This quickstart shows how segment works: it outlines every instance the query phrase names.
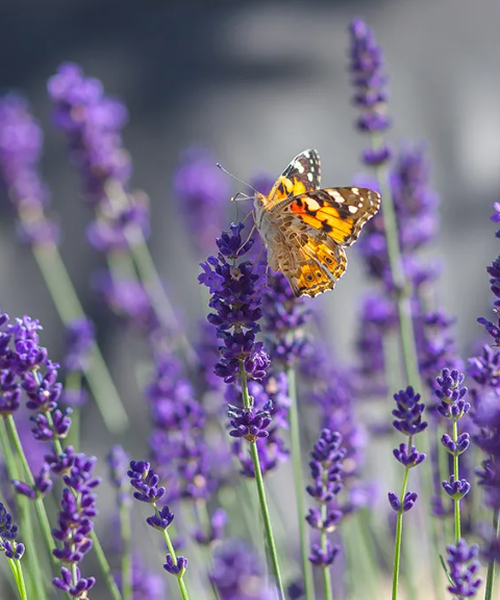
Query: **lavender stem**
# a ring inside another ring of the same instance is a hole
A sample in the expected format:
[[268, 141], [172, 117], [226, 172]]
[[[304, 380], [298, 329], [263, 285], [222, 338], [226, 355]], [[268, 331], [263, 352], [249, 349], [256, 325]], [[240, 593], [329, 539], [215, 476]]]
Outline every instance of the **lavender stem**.
[[[38, 245], [34, 244], [33, 253], [59, 315], [65, 326], [75, 318], [81, 317], [85, 314], [66, 269], [61, 256], [55, 244], [49, 244]], [[90, 353], [90, 365], [85, 371], [88, 383], [96, 403], [107, 429], [112, 433], [122, 432], [128, 425], [128, 418], [118, 393], [97, 343], [93, 343]]]
[[309, 538], [307, 524], [305, 517], [306, 513], [304, 499], [304, 482], [302, 468], [302, 455], [300, 439], [300, 433], [296, 382], [296, 374], [293, 368], [287, 369], [287, 375], [289, 386], [289, 394], [291, 401], [289, 412], [292, 459], [299, 529], [301, 552], [301, 557], [304, 581], [305, 595], [306, 600], [315, 600], [313, 579], [312, 566], [309, 560]]

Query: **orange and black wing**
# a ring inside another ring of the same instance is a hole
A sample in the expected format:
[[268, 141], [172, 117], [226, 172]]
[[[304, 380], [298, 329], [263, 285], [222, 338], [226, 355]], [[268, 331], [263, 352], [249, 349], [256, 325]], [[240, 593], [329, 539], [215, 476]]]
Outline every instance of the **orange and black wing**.
[[266, 200], [266, 208], [269, 209], [285, 199], [318, 189], [319, 187], [321, 174], [320, 159], [318, 152], [313, 149], [309, 149], [302, 152], [293, 159], [274, 184]]

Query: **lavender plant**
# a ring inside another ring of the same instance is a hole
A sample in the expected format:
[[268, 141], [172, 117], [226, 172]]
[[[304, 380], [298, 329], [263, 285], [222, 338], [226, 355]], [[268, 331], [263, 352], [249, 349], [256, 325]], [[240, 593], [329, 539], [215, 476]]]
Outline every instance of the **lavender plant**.
[[[353, 363], [347, 359], [345, 340], [325, 340], [320, 301], [297, 298], [283, 273], [270, 272], [264, 246], [247, 220], [226, 225], [230, 191], [228, 179], [213, 165], [215, 152], [194, 149], [184, 152], [170, 187], [184, 217], [190, 216], [185, 225], [197, 256], [205, 256], [198, 279], [205, 306], [196, 336], [183, 324], [165, 291], [178, 284], [168, 272], [163, 282], [148, 248], [150, 209], [146, 194], [132, 189], [133, 156], [126, 149], [123, 130], [129, 115], [124, 103], [108, 95], [103, 84], [72, 63], [64, 63], [48, 82], [54, 125], [64, 136], [69, 157], [79, 176], [81, 197], [92, 211], [86, 229], [87, 241], [107, 265], [93, 280], [105, 306], [127, 325], [136, 357], [137, 388], [129, 393], [134, 402], [122, 403], [97, 344], [99, 330], [90, 322], [65, 269], [59, 243], [65, 227], [50, 205], [51, 195], [39, 164], [44, 136], [25, 99], [10, 94], [0, 100], [0, 179], [15, 215], [18, 237], [33, 253], [63, 323], [67, 343], [57, 363], [52, 348], [45, 348], [42, 326], [34, 314], [11, 318], [0, 310], [0, 555], [0, 565], [12, 571], [0, 580], [0, 598], [153, 600], [165, 597], [204, 600], [339, 600], [381, 596], [392, 584], [392, 599], [478, 598], [485, 578], [484, 600], [499, 596], [494, 572], [500, 559], [500, 351], [500, 323], [482, 317], [478, 320], [491, 340], [467, 365], [467, 386], [452, 327], [454, 320], [439, 303], [438, 272], [432, 244], [438, 236], [437, 197], [430, 187], [430, 167], [422, 145], [407, 145], [395, 153], [385, 138], [393, 123], [388, 114], [388, 83], [382, 51], [371, 28], [359, 18], [349, 26], [350, 64], [357, 129], [370, 139], [360, 158], [372, 175], [362, 183], [382, 192], [382, 210], [363, 231], [358, 252], [368, 274], [359, 312]], [[500, 310], [500, 257], [488, 267], [496, 320]], [[102, 419], [111, 435], [129, 427], [118, 446], [110, 434], [98, 440], [88, 437], [90, 421]], [[267, 194], [273, 184], [264, 177], [254, 179], [254, 189]], [[341, 231], [350, 216], [339, 209], [332, 217]], [[388, 491], [389, 507], [378, 500], [399, 479], [399, 492]], [[103, 447], [109, 469], [108, 481], [101, 481]], [[134, 419], [147, 413], [149, 430], [144, 432]], [[140, 445], [148, 461], [130, 461]], [[153, 510], [144, 520], [135, 513], [146, 504]], [[396, 464], [384, 460], [390, 443]], [[428, 561], [411, 559], [411, 546]], [[307, 471], [304, 447], [313, 447]], [[496, 203], [493, 221], [500, 222], [500, 203]], [[300, 232], [302, 246], [308, 242], [306, 226]], [[100, 417], [91, 412], [93, 401], [100, 407]], [[386, 405], [393, 390], [396, 407]], [[39, 459], [35, 469], [28, 457], [34, 455]], [[411, 587], [416, 574], [422, 586]]]

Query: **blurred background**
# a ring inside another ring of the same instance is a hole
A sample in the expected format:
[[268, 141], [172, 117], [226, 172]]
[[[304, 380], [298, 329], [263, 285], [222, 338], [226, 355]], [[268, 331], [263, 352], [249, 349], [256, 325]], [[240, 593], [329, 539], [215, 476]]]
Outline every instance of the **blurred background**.
[[[233, 173], [246, 181], [259, 174], [278, 175], [292, 157], [307, 147], [317, 148], [322, 158], [323, 184], [331, 186], [348, 185], [360, 170], [359, 155], [366, 141], [352, 129], [357, 112], [350, 106], [351, 91], [347, 69], [348, 22], [357, 15], [367, 19], [383, 49], [390, 81], [391, 144], [425, 141], [432, 161], [434, 189], [439, 193], [442, 228], [436, 252], [444, 260], [440, 302], [459, 318], [457, 333], [464, 358], [471, 354], [470, 343], [482, 334], [475, 318], [489, 314], [490, 294], [485, 266], [499, 254], [490, 217], [500, 189], [500, 83], [497, 76], [500, 51], [500, 10], [498, 0], [419, 0], [330, 0], [284, 1], [190, 0], [45, 0], [41, 2], [18, 0], [0, 5], [0, 92], [14, 90], [27, 96], [46, 136], [42, 172], [52, 191], [54, 210], [59, 214], [63, 233], [62, 254], [89, 315], [96, 321], [101, 343], [132, 418], [145, 414], [136, 380], [138, 351], [133, 337], [112, 318], [90, 287], [91, 275], [102, 259], [85, 242], [84, 227], [91, 219], [90, 208], [79, 201], [79, 177], [68, 161], [64, 136], [52, 128], [46, 82], [64, 60], [79, 63], [87, 75], [102, 79], [107, 92], [120, 98], [129, 108], [129, 123], [123, 134], [134, 163], [133, 187], [144, 190], [150, 198], [152, 217], [151, 250], [180, 319], [189, 325], [206, 313], [206, 298], [198, 289], [199, 258], [194, 252], [171, 184], [182, 151], [193, 145], [205, 146]], [[0, 198], [0, 306], [13, 316], [26, 313], [40, 319], [45, 329], [43, 340], [56, 360], [63, 347], [63, 329], [29, 250], [17, 242], [14, 215], [6, 195]], [[354, 247], [349, 253], [350, 267], [335, 292], [313, 301], [327, 317], [326, 335], [332, 339], [342, 357], [348, 356], [355, 328], [357, 299], [363, 288], [363, 271]], [[99, 441], [102, 424], [91, 410], [86, 418], [93, 426], [92, 452], [109, 447], [108, 439]], [[143, 416], [144, 435], [128, 441], [129, 450], [146, 453], [147, 415]], [[235, 218], [236, 207], [228, 199], [227, 222]], [[242, 187], [231, 183], [233, 193]]]

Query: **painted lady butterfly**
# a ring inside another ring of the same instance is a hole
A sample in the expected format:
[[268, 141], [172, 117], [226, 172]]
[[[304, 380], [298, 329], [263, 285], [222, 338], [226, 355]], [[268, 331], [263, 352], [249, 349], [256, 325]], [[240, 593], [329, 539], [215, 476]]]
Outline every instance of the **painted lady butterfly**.
[[367, 188], [347, 187], [319, 189], [321, 171], [319, 154], [315, 149], [304, 151], [294, 158], [278, 179], [267, 196], [257, 193], [254, 200], [256, 226], [268, 251], [268, 263], [274, 271], [281, 270], [288, 280], [296, 296], [307, 295], [311, 297], [333, 288], [336, 282], [344, 273], [347, 263], [344, 247], [353, 244], [357, 239], [363, 226], [378, 212], [380, 205], [380, 194]]

